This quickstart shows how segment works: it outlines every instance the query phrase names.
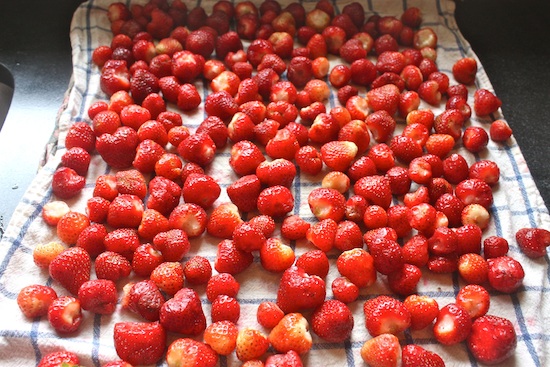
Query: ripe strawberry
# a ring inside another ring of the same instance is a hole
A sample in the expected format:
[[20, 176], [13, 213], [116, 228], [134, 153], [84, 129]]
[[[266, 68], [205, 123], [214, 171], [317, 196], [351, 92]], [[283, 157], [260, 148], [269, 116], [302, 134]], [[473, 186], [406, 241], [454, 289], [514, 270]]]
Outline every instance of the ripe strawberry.
[[81, 192], [84, 187], [86, 182], [85, 178], [79, 175], [74, 169], [67, 167], [59, 167], [54, 173], [52, 177], [52, 191], [58, 198], [63, 199], [69, 199], [77, 195]]
[[[89, 124], [83, 121], [78, 121], [71, 125], [69, 129], [65, 138], [65, 148], [70, 149], [76, 147], [84, 148], [88, 153], [92, 153], [95, 149], [95, 144], [96, 138], [94, 134], [92, 129]], [[92, 119], [94, 118], [90, 116]]]
[[64, 367], [62, 366], [71, 367], [77, 367], [80, 363], [79, 357], [75, 353], [65, 350], [58, 350], [60, 351], [51, 352], [44, 355], [40, 360], [37, 367]]
[[267, 336], [260, 331], [249, 327], [245, 327], [238, 332], [236, 343], [236, 355], [239, 360], [244, 362], [252, 360], [259, 359], [268, 349], [270, 344]]
[[316, 247], [321, 250], [325, 252], [329, 251], [334, 247], [334, 243], [336, 234], [338, 228], [338, 224], [333, 218], [327, 218], [313, 224], [308, 230], [306, 234], [306, 239], [310, 242]]
[[169, 367], [190, 366], [194, 366], [215, 367], [218, 361], [218, 354], [208, 345], [202, 342], [189, 338], [180, 338], [175, 340], [168, 346], [168, 350], [166, 352], [166, 362]]
[[418, 345], [414, 344], [410, 344], [402, 347], [402, 367], [413, 367], [417, 366], [434, 367], [444, 367], [445, 363], [441, 357], [434, 352], [429, 351]]
[[78, 175], [85, 177], [88, 171], [91, 159], [90, 153], [83, 148], [77, 146], [68, 149], [61, 157], [61, 164], [66, 167], [73, 169]]
[[403, 302], [411, 316], [411, 324], [410, 326], [411, 330], [421, 330], [431, 325], [436, 318], [439, 312], [439, 305], [435, 299], [427, 296], [412, 294], [407, 297]]
[[49, 305], [47, 313], [50, 326], [58, 333], [64, 335], [74, 333], [80, 328], [83, 318], [80, 302], [77, 298], [70, 296], [61, 296], [57, 298]]
[[368, 366], [375, 367], [396, 367], [401, 366], [402, 350], [397, 337], [391, 334], [381, 334], [366, 341], [362, 346], [360, 351], [362, 359]]
[[85, 211], [87, 215], [91, 222], [98, 223], [105, 223], [108, 215], [108, 210], [110, 203], [109, 201], [99, 196], [95, 196], [87, 199]]
[[350, 337], [354, 324], [354, 319], [350, 310], [346, 304], [337, 300], [327, 300], [322, 305], [315, 309], [311, 319], [312, 329], [318, 336], [329, 342], [338, 343], [345, 341]]
[[294, 250], [289, 246], [281, 241], [280, 239], [271, 237], [265, 241], [260, 249], [260, 261], [263, 268], [271, 272], [282, 272], [284, 271], [294, 264], [295, 257]]
[[38, 244], [33, 250], [33, 260], [36, 265], [40, 268], [44, 269], [48, 269], [51, 262], [58, 255], [68, 248], [62, 244], [58, 242], [53, 241], [43, 244]]
[[392, 195], [389, 178], [388, 180], [385, 176], [373, 175], [374, 176], [361, 177], [354, 185], [354, 190], [355, 194], [362, 196], [371, 204], [378, 205], [385, 209], [389, 208], [392, 199]]
[[130, 73], [128, 69], [127, 62], [124, 60], [107, 60], [101, 69], [100, 82], [100, 89], [109, 97], [119, 91], [129, 91], [131, 86], [130, 79]]
[[204, 342], [211, 347], [214, 351], [220, 355], [228, 355], [235, 351], [238, 332], [238, 328], [233, 322], [224, 320], [222, 321], [214, 322], [207, 327], [204, 333]]
[[469, 173], [469, 178], [474, 179], [480, 179], [487, 183], [490, 186], [494, 186], [499, 181], [500, 175], [500, 170], [496, 162], [489, 160], [481, 160], [474, 163], [470, 166]]
[[293, 266], [284, 272], [279, 285], [277, 296], [277, 305], [286, 313], [315, 308], [323, 302], [326, 296], [325, 283], [322, 278], [315, 275], [308, 275], [303, 269]]
[[161, 359], [166, 347], [166, 330], [157, 322], [117, 322], [114, 327], [114, 346], [119, 357], [125, 361], [133, 365], [148, 364], [155, 364]]
[[241, 177], [227, 187], [226, 191], [230, 199], [241, 211], [248, 212], [253, 211], [256, 207], [257, 198], [261, 190], [261, 184], [259, 179], [256, 175], [252, 174]]
[[488, 236], [483, 242], [483, 254], [486, 259], [488, 259], [507, 255], [509, 248], [508, 241], [504, 238], [497, 236]]
[[472, 325], [472, 321], [468, 312], [464, 307], [454, 303], [450, 303], [440, 309], [437, 318], [433, 327], [433, 332], [436, 339], [439, 343], [446, 345], [451, 345], [459, 343], [465, 340], [470, 333]]
[[175, 295], [179, 290], [183, 288], [184, 282], [183, 265], [179, 262], [164, 262], [157, 266], [152, 272], [150, 276], [150, 279], [155, 282], [159, 289], [171, 296]]
[[498, 110], [502, 104], [501, 100], [490, 91], [486, 89], [477, 89], [474, 94], [474, 111], [477, 116], [486, 116]]
[[109, 207], [107, 218], [107, 224], [114, 228], [137, 228], [141, 222], [143, 214], [145, 210], [142, 200], [138, 196], [127, 194], [121, 194], [112, 201]]
[[297, 240], [305, 238], [309, 229], [311, 225], [310, 223], [306, 221], [298, 215], [291, 215], [284, 218], [281, 227], [281, 234], [285, 239], [292, 240]]
[[311, 212], [320, 220], [329, 219], [329, 218], [337, 222], [343, 219], [345, 212], [345, 197], [341, 193], [334, 189], [321, 187], [313, 189], [308, 196], [308, 202]]
[[474, 83], [477, 71], [477, 64], [476, 60], [470, 57], [465, 57], [460, 59], [454, 63], [452, 69], [452, 73], [456, 81], [463, 84], [470, 85]]
[[466, 253], [468, 254], [461, 255], [458, 261], [458, 270], [459, 274], [462, 278], [467, 284], [483, 284], [487, 281], [487, 277], [489, 269], [487, 262], [482, 256], [477, 253]]
[[96, 223], [92, 223], [87, 227], [82, 230], [79, 235], [76, 242], [76, 246], [80, 247], [87, 251], [91, 258], [95, 258], [101, 253], [105, 250], [104, 239], [107, 234], [107, 230], [105, 226], [101, 224]]
[[180, 155], [185, 161], [195, 163], [202, 167], [209, 165], [213, 161], [216, 150], [216, 145], [210, 136], [206, 132], [192, 134], [184, 140], [177, 146], [177, 150]]
[[299, 167], [301, 171], [305, 173], [310, 175], [314, 175], [318, 174], [321, 170], [323, 166], [323, 162], [321, 158], [320, 152], [314, 147], [309, 145], [305, 145], [300, 148], [296, 153], [295, 158], [296, 163]]
[[347, 278], [358, 287], [361, 288], [367, 287], [371, 285], [375, 282], [377, 277], [373, 257], [365, 250], [361, 248], [356, 248], [342, 252], [339, 256], [336, 263], [338, 271], [341, 275]]
[[222, 203], [213, 210], [208, 220], [206, 228], [208, 233], [216, 237], [223, 238], [231, 238], [234, 230], [238, 224], [242, 222], [237, 206], [232, 203]]
[[268, 187], [261, 191], [258, 197], [257, 205], [258, 209], [261, 214], [273, 217], [282, 217], [291, 211], [294, 207], [294, 198], [292, 193], [289, 188], [281, 185], [277, 185]]
[[93, 279], [82, 284], [78, 291], [78, 298], [80, 301], [82, 309], [98, 314], [112, 314], [115, 310], [118, 300], [118, 296], [116, 286], [113, 281], [104, 279]]
[[145, 139], [139, 143], [136, 149], [136, 154], [132, 163], [133, 166], [141, 172], [146, 174], [154, 172], [155, 165], [158, 160], [166, 153], [165, 149], [159, 144], [153, 140], [149, 139]]
[[368, 250], [372, 257], [374, 268], [379, 272], [386, 275], [402, 270], [404, 263], [402, 252], [401, 248], [397, 242], [389, 239], [376, 239], [378, 240], [368, 241], [367, 246]]
[[546, 249], [550, 244], [550, 231], [542, 228], [522, 228], [516, 232], [516, 240], [522, 252], [529, 257], [534, 258], [538, 258], [544, 256], [546, 253]]
[[388, 333], [396, 335], [404, 331], [410, 327], [411, 321], [411, 316], [408, 310], [402, 302], [395, 298], [388, 296], [382, 295], [366, 301], [363, 306], [363, 310], [366, 318], [365, 324], [369, 334], [375, 337], [376, 336]]
[[56, 226], [60, 219], [66, 214], [70, 211], [70, 207], [68, 205], [65, 201], [58, 200], [54, 200], [47, 203], [43, 206], [41, 213], [42, 218], [46, 224], [52, 226]]
[[259, 324], [266, 328], [271, 329], [277, 325], [281, 321], [285, 314], [284, 313], [275, 302], [269, 301], [264, 301], [259, 304], [257, 309], [256, 318]]
[[99, 136], [96, 142], [96, 148], [98, 152], [109, 166], [120, 169], [130, 167], [135, 157], [137, 147], [139, 143], [139, 138], [136, 131], [129, 127], [123, 126], [116, 129], [115, 133], [106, 133]]
[[508, 256], [502, 256], [500, 257], [488, 259], [489, 269], [488, 277], [489, 283], [494, 289], [504, 293], [513, 293], [522, 286], [525, 275], [523, 267], [520, 262]]
[[465, 205], [474, 204], [478, 204], [483, 206], [484, 208], [489, 209], [493, 201], [493, 196], [491, 187], [485, 182], [481, 180], [477, 179], [467, 179], [457, 184], [455, 190], [455, 194]]
[[34, 284], [22, 288], [18, 294], [17, 301], [19, 308], [25, 317], [30, 318], [35, 318], [47, 315], [49, 306], [58, 296], [54, 289], [48, 286]]
[[236, 298], [226, 295], [219, 295], [214, 300], [211, 305], [211, 316], [212, 322], [223, 321], [229, 321], [235, 323], [237, 323], [240, 317], [240, 305]]
[[422, 277], [422, 273], [419, 267], [415, 265], [405, 263], [401, 269], [388, 274], [388, 285], [391, 291], [399, 295], [406, 296], [412, 294], [416, 292], [416, 287]]
[[120, 254], [112, 251], [105, 251], [97, 256], [94, 263], [95, 272], [98, 279], [107, 279], [115, 282], [130, 275], [132, 268], [130, 263], [127, 258]]
[[285, 353], [292, 350], [299, 354], [303, 354], [309, 351], [312, 346], [312, 339], [309, 330], [309, 324], [306, 318], [301, 313], [287, 313], [281, 320], [271, 331], [268, 337], [272, 347], [279, 353]]
[[130, 228], [118, 228], [108, 233], [104, 240], [106, 250], [118, 253], [124, 256], [131, 261], [134, 251], [141, 245], [139, 237], [136, 229]]
[[488, 312], [490, 305], [490, 296], [488, 291], [482, 286], [475, 284], [468, 284], [459, 290], [456, 297], [456, 303], [466, 309], [473, 320], [484, 315]]
[[[282, 354], [282, 353], [271, 355], [266, 359], [264, 367], [274, 367], [282, 365], [292, 367], [303, 367], [303, 364], [299, 354], [293, 350], [291, 350], [286, 353]], [[253, 364], [244, 366], [246, 363], [242, 365], [245, 367], [253, 367]]]
[[201, 334], [206, 329], [206, 319], [199, 296], [195, 291], [189, 288], [181, 288], [174, 294], [172, 298], [163, 303], [160, 309], [159, 317], [160, 323], [165, 330], [193, 336]]
[[146, 243], [137, 247], [134, 252], [132, 258], [132, 271], [139, 276], [145, 277], [149, 277], [152, 271], [159, 265], [163, 262], [163, 258], [162, 254], [158, 251], [150, 243]]
[[369, 90], [366, 97], [370, 108], [375, 111], [384, 110], [388, 112], [392, 117], [397, 112], [399, 101], [399, 97], [400, 93], [399, 89], [396, 85], [390, 84], [385, 85], [374, 89]]
[[515, 351], [517, 344], [517, 336], [513, 325], [511, 321], [502, 317], [490, 315], [486, 315], [479, 318], [474, 321], [472, 327], [471, 332], [467, 340], [468, 349], [473, 354], [477, 361], [486, 364], [497, 364], [502, 362], [512, 356]]
[[276, 186], [281, 185], [290, 188], [296, 175], [296, 167], [292, 162], [284, 158], [278, 158], [271, 161], [264, 161], [259, 164], [256, 169], [256, 175], [264, 187]]
[[182, 203], [172, 210], [169, 217], [169, 223], [171, 228], [176, 229], [181, 229], [191, 238], [201, 235], [206, 229], [208, 219], [206, 211], [198, 205], [190, 203]]
[[151, 280], [143, 280], [136, 283], [129, 283], [124, 287], [121, 302], [123, 309], [127, 309], [141, 316], [146, 320], [151, 322], [159, 320], [160, 309], [166, 300], [155, 283]]
[[220, 273], [238, 274], [245, 270], [252, 264], [254, 257], [252, 253], [243, 251], [237, 248], [232, 240], [224, 239], [218, 245], [215, 263], [214, 264], [214, 268]]
[[506, 121], [501, 119], [499, 119], [492, 122], [489, 129], [489, 135], [491, 139], [496, 142], [504, 142], [508, 140], [512, 134], [512, 130]]
[[78, 290], [82, 284], [90, 279], [91, 261], [89, 254], [83, 249], [79, 247], [73, 247], [64, 251], [53, 259], [49, 266], [49, 273], [52, 278], [59, 283], [70, 292], [75, 295], [78, 293]]

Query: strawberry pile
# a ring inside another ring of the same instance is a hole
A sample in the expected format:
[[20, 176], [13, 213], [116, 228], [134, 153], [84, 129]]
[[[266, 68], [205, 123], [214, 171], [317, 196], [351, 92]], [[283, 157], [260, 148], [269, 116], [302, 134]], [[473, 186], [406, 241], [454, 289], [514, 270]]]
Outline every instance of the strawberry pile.
[[[91, 66], [100, 70], [100, 89], [107, 97], [88, 106], [88, 121], [74, 122], [67, 133], [61, 163], [52, 178], [53, 200], [43, 206], [42, 220], [56, 232], [59, 241], [36, 245], [32, 257], [66, 293], [59, 296], [51, 286], [29, 285], [20, 291], [17, 302], [26, 318], [47, 317], [50, 326], [62, 337], [73, 335], [90, 314], [111, 315], [116, 312], [134, 316], [113, 325], [113, 342], [120, 361], [103, 361], [103, 367], [157, 364], [164, 360], [168, 366], [215, 366], [220, 359], [233, 356], [245, 366], [303, 366], [315, 342], [348, 343], [354, 329], [365, 328], [370, 338], [361, 341], [361, 357], [368, 366], [445, 366], [440, 355], [416, 344], [405, 345], [403, 333], [427, 330], [443, 347], [465, 342], [473, 358], [482, 363], [496, 364], [514, 355], [517, 339], [511, 320], [490, 313], [489, 289], [511, 294], [521, 287], [525, 272], [520, 262], [508, 255], [508, 239], [483, 234], [490, 223], [494, 189], [501, 175], [497, 163], [483, 158], [470, 165], [457, 148], [473, 154], [485, 151], [488, 141], [506, 142], [513, 132], [504, 120], [495, 120], [488, 129], [469, 124], [470, 116], [489, 116], [499, 109], [502, 102], [488, 89], [475, 90], [471, 108], [468, 101], [477, 72], [476, 59], [466, 57], [456, 61], [449, 76], [437, 66], [437, 33], [422, 24], [421, 8], [410, 7], [402, 14], [365, 17], [365, 10], [359, 2], [348, 3], [338, 15], [329, 0], [321, 0], [308, 12], [298, 1], [285, 7], [273, 0], [215, 3], [210, 14], [200, 7], [189, 9], [182, 0], [152, 0], [144, 5], [112, 3], [106, 12], [113, 35], [111, 43], [93, 49]], [[240, 322], [243, 275], [254, 262], [278, 280], [277, 293], [256, 307], [257, 326]], [[416, 290], [425, 272], [459, 275], [462, 286], [454, 301], [444, 305]], [[517, 232], [516, 243], [528, 257], [543, 257], [550, 242], [550, 232], [541, 228], [525, 228]], [[113, 170], [97, 177], [84, 214], [74, 210], [65, 202], [82, 194], [92, 159], [103, 159]], [[64, 350], [46, 355], [38, 366], [78, 366], [79, 357]], [[314, 185], [307, 194], [308, 217], [297, 213], [295, 181], [301, 177]], [[223, 160], [234, 181], [224, 186], [211, 174], [214, 160]], [[215, 259], [193, 251], [209, 241], [218, 247]], [[186, 125], [187, 115], [201, 111], [206, 115], [199, 126]], [[353, 310], [363, 308], [364, 320], [355, 320]], [[388, 294], [368, 295], [375, 285]], [[197, 84], [208, 86], [208, 94], [200, 95]]]

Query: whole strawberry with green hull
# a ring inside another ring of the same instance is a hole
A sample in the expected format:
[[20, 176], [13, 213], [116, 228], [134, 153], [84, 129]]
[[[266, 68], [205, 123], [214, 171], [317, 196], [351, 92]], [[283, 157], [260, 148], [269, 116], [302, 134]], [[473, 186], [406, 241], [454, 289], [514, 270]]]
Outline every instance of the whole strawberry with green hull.
[[162, 357], [164, 353], [166, 345], [166, 332], [159, 322], [120, 322], [115, 324], [114, 329], [114, 346], [119, 357], [125, 361], [133, 365], [147, 365], [157, 363]]

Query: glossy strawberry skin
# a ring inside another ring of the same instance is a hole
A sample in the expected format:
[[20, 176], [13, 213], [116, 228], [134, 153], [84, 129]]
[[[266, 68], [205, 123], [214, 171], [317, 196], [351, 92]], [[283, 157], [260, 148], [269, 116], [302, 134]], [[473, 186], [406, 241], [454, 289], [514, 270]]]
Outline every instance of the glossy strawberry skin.
[[91, 259], [88, 253], [83, 249], [79, 247], [71, 247], [60, 254], [50, 263], [49, 270], [50, 276], [57, 281], [70, 292], [75, 295], [77, 294], [80, 287], [83, 283], [90, 279]]
[[146, 322], [120, 322], [115, 324], [114, 329], [114, 343], [117, 353], [121, 359], [133, 365], [146, 364], [153, 364], [160, 360], [165, 350], [166, 344], [166, 330], [157, 322], [148, 323]]

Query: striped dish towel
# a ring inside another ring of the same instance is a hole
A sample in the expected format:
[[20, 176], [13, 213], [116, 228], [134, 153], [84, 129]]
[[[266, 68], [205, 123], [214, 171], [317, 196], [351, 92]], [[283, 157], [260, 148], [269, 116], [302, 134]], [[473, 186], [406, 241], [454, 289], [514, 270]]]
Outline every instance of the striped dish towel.
[[[68, 98], [57, 123], [57, 148], [40, 171], [17, 208], [0, 244], [0, 365], [5, 366], [34, 366], [46, 353], [62, 349], [74, 351], [81, 357], [81, 365], [98, 367], [107, 362], [118, 359], [113, 344], [113, 324], [122, 320], [138, 320], [135, 316], [120, 308], [111, 316], [102, 316], [85, 313], [83, 325], [77, 334], [66, 337], [58, 336], [45, 319], [26, 320], [16, 306], [16, 297], [22, 287], [35, 283], [51, 285], [62, 295], [67, 293], [50, 279], [46, 273], [33, 265], [32, 252], [35, 245], [57, 240], [55, 230], [45, 225], [40, 216], [43, 205], [54, 199], [50, 185], [52, 176], [64, 151], [64, 138], [69, 126], [76, 121], [89, 121], [86, 110], [93, 102], [108, 99], [99, 89], [99, 69], [91, 64], [91, 54], [96, 46], [110, 44], [112, 36], [106, 10], [111, 0], [91, 0], [81, 4], [74, 15], [70, 32], [73, 54], [73, 78], [67, 94]], [[549, 366], [550, 337], [547, 326], [550, 313], [548, 256], [535, 260], [527, 258], [519, 251], [514, 239], [515, 232], [522, 227], [550, 227], [550, 217], [516, 142], [513, 137], [505, 144], [490, 143], [484, 152], [474, 155], [458, 148], [471, 164], [480, 159], [489, 159], [498, 163], [502, 176], [495, 190], [491, 224], [484, 232], [484, 238], [493, 235], [505, 237], [510, 243], [510, 255], [522, 263], [526, 271], [524, 286], [516, 293], [510, 295], [492, 291], [490, 313], [511, 319], [519, 336], [516, 354], [501, 366]], [[373, 14], [398, 16], [409, 6], [422, 8], [423, 26], [432, 27], [438, 35], [437, 62], [440, 69], [452, 79], [451, 69], [454, 62], [464, 56], [477, 58], [467, 41], [461, 35], [454, 18], [454, 3], [450, 0], [368, 0], [363, 2], [367, 18]], [[363, 302], [380, 294], [392, 294], [380, 275], [376, 284], [362, 291], [359, 300], [350, 305], [355, 317], [355, 326], [350, 340], [340, 344], [327, 343], [315, 336], [313, 349], [303, 357], [304, 366], [363, 366], [359, 348], [370, 337], [364, 327]], [[263, 300], [274, 300], [280, 275], [265, 272], [257, 259], [252, 266], [237, 277], [241, 285], [238, 297], [241, 304], [239, 327], [250, 326], [264, 330], [256, 322], [256, 308]], [[429, 329], [400, 335], [402, 345], [416, 343], [441, 355], [449, 366], [477, 366], [464, 343], [448, 347], [438, 344]], [[459, 289], [464, 285], [457, 275], [434, 275], [426, 269], [417, 292], [434, 297], [441, 307], [453, 301]], [[315, 221], [307, 203], [307, 194], [319, 185], [326, 170], [319, 175], [296, 177], [292, 187], [296, 199], [294, 212], [311, 221]], [[222, 186], [222, 194], [215, 205], [229, 200], [224, 189], [237, 178], [227, 163], [229, 153], [227, 149], [220, 152], [207, 171]], [[72, 210], [83, 212], [97, 176], [112, 172], [97, 154], [93, 159], [87, 178], [87, 184], [82, 194], [68, 202]], [[196, 254], [201, 254], [214, 262], [218, 240], [206, 235], [193, 241], [191, 249], [184, 260]], [[476, 88], [493, 89], [479, 59], [476, 85], [469, 88], [469, 104], [473, 105], [472, 95]], [[202, 105], [197, 111], [183, 115], [184, 123], [192, 132], [205, 117]], [[314, 248], [310, 243], [304, 242], [291, 243], [297, 256]], [[240, 362], [233, 356], [220, 358], [219, 366], [241, 366]], [[200, 1], [188, 4], [189, 10], [198, 4], [210, 13], [214, 0]], [[204, 287], [198, 287], [205, 313], [209, 318], [210, 304], [206, 299]], [[491, 119], [473, 116], [470, 125], [487, 127]], [[204, 100], [209, 92], [204, 81], [198, 79], [195, 83]], [[327, 105], [328, 109], [340, 105], [333, 91]], [[338, 274], [333, 265], [326, 280], [328, 286]], [[333, 2], [338, 13], [351, 0]], [[316, 1], [301, 1], [307, 11], [315, 7]], [[333, 264], [339, 254], [330, 251], [329, 258]], [[117, 284], [120, 290], [132, 278]], [[504, 118], [499, 112], [493, 114], [492, 119]], [[445, 106], [432, 108], [437, 115]], [[333, 297], [329, 286], [326, 297]], [[339, 60], [331, 58], [331, 64], [335, 65]], [[170, 341], [180, 336], [170, 335]], [[144, 0], [134, 1], [143, 5]]]

